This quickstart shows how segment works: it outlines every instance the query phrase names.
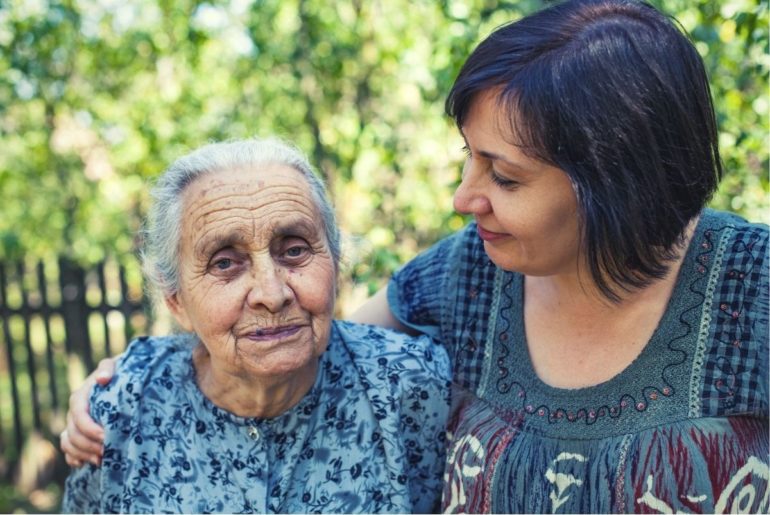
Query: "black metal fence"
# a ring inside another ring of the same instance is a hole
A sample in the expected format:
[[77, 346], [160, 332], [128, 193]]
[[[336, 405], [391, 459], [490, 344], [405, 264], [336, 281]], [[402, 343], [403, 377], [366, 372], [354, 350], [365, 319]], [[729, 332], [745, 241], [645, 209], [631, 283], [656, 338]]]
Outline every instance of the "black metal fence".
[[58, 447], [58, 435], [64, 426], [64, 417], [71, 388], [77, 387], [85, 376], [102, 357], [120, 352], [135, 335], [147, 333], [151, 324], [137, 263], [129, 258], [119, 262], [108, 259], [88, 271], [65, 259], [51, 261], [0, 263], [0, 481], [9, 481], [18, 476], [21, 456], [33, 435]]

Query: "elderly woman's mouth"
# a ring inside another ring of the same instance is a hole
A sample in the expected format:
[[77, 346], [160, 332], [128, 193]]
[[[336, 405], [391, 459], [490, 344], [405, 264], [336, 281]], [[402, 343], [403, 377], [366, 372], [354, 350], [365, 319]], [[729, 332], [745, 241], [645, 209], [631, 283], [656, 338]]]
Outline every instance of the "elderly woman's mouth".
[[305, 326], [299, 325], [287, 325], [289, 326], [270, 327], [257, 329], [253, 331], [249, 332], [244, 335], [245, 338], [255, 341], [266, 341], [286, 338], [292, 336], [301, 330]]

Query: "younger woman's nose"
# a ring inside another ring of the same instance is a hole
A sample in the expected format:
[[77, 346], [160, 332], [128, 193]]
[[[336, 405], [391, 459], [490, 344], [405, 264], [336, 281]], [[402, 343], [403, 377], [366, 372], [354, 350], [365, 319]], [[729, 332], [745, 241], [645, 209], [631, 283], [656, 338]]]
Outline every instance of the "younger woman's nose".
[[469, 161], [464, 166], [462, 181], [455, 192], [453, 204], [456, 211], [462, 214], [480, 215], [488, 212], [491, 208], [488, 198], [481, 185], [479, 184], [482, 179]]

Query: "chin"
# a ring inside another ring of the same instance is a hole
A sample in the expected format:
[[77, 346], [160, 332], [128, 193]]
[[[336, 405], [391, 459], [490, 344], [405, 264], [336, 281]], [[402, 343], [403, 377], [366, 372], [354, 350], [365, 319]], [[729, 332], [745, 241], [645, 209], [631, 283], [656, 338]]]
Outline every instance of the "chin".
[[493, 246], [486, 242], [484, 242], [484, 248], [486, 253], [490, 260], [498, 267], [506, 271], [513, 272], [523, 272], [517, 264], [518, 264], [516, 259], [512, 258], [511, 254], [505, 252], [500, 249]]
[[315, 365], [321, 353], [308, 349], [306, 352], [295, 349], [290, 351], [271, 356], [260, 356], [257, 360], [255, 358], [244, 360], [246, 365], [253, 375], [263, 377], [285, 377], [288, 375], [305, 373], [308, 369]]

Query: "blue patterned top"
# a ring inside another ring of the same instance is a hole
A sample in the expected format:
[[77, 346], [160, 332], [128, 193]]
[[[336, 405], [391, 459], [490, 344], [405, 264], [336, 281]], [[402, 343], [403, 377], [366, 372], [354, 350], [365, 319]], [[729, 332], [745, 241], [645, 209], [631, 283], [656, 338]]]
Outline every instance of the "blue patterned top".
[[191, 354], [197, 339], [191, 335], [134, 340], [118, 363], [116, 377], [105, 387], [96, 387], [91, 397], [92, 416], [106, 428], [105, 449], [101, 468], [89, 465], [73, 471], [67, 480], [62, 510], [83, 513], [126, 512], [333, 513], [430, 512], [438, 508], [446, 443], [444, 431], [449, 404], [449, 362], [445, 351], [426, 338], [412, 338], [380, 328], [335, 321], [326, 353], [321, 356], [317, 378], [310, 392], [295, 407], [273, 419], [241, 418], [212, 404], [196, 386]]
[[523, 275], [500, 270], [488, 259], [474, 224], [429, 249], [396, 273], [389, 286], [389, 304], [397, 319], [447, 345], [456, 385], [448, 430], [450, 441], [443, 506], [447, 512], [564, 513], [651, 512], [766, 512], [770, 509], [768, 423], [768, 227], [749, 223], [735, 216], [707, 209], [703, 212], [681, 268], [669, 305], [650, 341], [634, 362], [612, 379], [592, 387], [573, 389], [554, 388], [541, 381], [534, 371], [527, 348], [523, 312]]

